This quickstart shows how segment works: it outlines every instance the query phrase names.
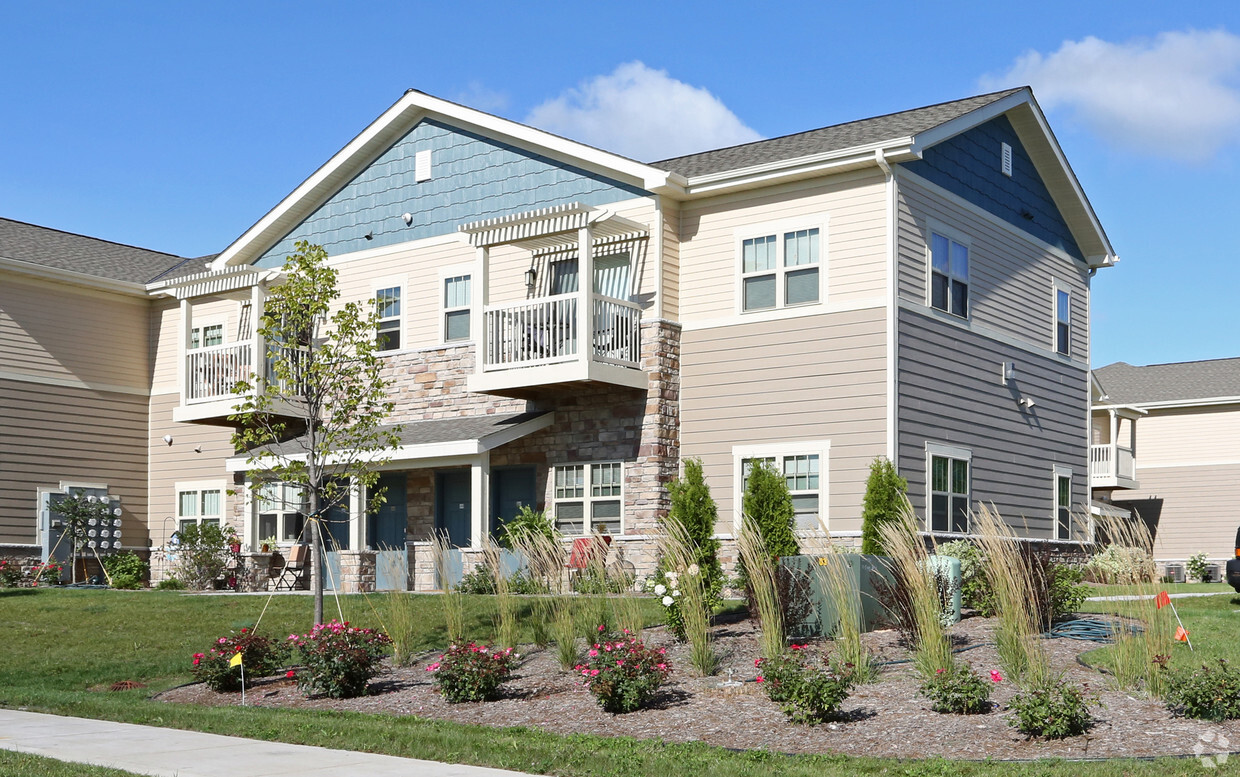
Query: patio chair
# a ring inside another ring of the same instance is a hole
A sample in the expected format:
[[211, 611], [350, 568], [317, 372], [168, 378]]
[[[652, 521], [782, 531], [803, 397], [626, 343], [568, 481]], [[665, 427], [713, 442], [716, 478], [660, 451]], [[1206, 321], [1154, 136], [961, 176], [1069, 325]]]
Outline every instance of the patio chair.
[[275, 590], [299, 590], [307, 587], [307, 577], [310, 570], [310, 546], [306, 544], [296, 544], [290, 549], [284, 566], [279, 577], [276, 581]]
[[598, 536], [581, 537], [573, 540], [570, 556], [567, 565], [571, 576], [575, 574], [579, 575], [593, 564], [597, 563], [605, 558], [612, 539], [609, 535], [596, 535]]

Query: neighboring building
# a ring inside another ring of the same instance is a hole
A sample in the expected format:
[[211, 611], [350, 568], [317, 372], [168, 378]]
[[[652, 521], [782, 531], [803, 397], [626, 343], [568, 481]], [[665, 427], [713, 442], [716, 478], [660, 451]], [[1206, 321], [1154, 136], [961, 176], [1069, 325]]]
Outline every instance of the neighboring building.
[[[1119, 362], [1094, 370], [1097, 395], [1093, 409], [1094, 475], [1095, 494], [1103, 489], [1109, 503], [1144, 519], [1153, 532], [1155, 558], [1162, 564], [1180, 565], [1194, 554], [1205, 552], [1213, 563], [1220, 565], [1235, 555], [1234, 541], [1240, 520], [1236, 507], [1240, 504], [1240, 358], [1139, 366]], [[1110, 447], [1116, 455], [1099, 455], [1098, 450]], [[1119, 469], [1107, 465], [1113, 459]]]
[[1071, 542], [1089, 534], [1071, 518], [1089, 499], [1089, 290], [1092, 273], [1115, 262], [1114, 252], [1028, 89], [1016, 89], [646, 165], [411, 90], [209, 264], [149, 282], [149, 541], [159, 547], [181, 521], [228, 519], [252, 545], [268, 535], [291, 540], [303, 527], [296, 501], [276, 487], [259, 500], [247, 498], [245, 459], [226, 450], [232, 386], [267, 349], [252, 325], [295, 240], [322, 244], [339, 270], [345, 300], [378, 299], [386, 359], [404, 442], [383, 477], [388, 503], [377, 516], [339, 515], [332, 532], [342, 551], [334, 560], [354, 578], [375, 561], [364, 549], [408, 547], [419, 586], [430, 586], [424, 543], [437, 528], [468, 549], [524, 503], [544, 507], [567, 534], [607, 531], [619, 556], [642, 572], [653, 564], [652, 537], [681, 458], [700, 457], [720, 508], [720, 534], [730, 536], [748, 463], [768, 460], [786, 474], [802, 532], [851, 542], [859, 534], [862, 495], [870, 461], [886, 455], [908, 480], [914, 506], [936, 534], [967, 534], [970, 508], [991, 503], [1029, 538]]

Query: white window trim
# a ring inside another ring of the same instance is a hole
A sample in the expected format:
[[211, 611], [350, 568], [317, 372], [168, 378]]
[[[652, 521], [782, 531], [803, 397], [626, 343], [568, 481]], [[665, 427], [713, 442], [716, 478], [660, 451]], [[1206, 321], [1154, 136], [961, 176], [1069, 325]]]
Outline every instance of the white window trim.
[[206, 491], [220, 491], [220, 497], [219, 501], [220, 509], [218, 516], [205, 516], [209, 518], [217, 517], [219, 527], [223, 530], [226, 526], [227, 507], [226, 503], [228, 486], [225, 480], [207, 480], [203, 481], [179, 481], [174, 483], [174, 507], [172, 512], [174, 517], [175, 531], [180, 531], [181, 522], [193, 519], [200, 526], [204, 517], [201, 513], [195, 516], [182, 516], [181, 511], [181, 495], [190, 491], [198, 494], [199, 510], [201, 506], [201, 492]]
[[[780, 473], [783, 474], [782, 461], [786, 456], [815, 455], [819, 456], [819, 529], [810, 531], [821, 531], [829, 535], [830, 512], [829, 507], [829, 467], [830, 440], [801, 441], [732, 446], [733, 512], [733, 526], [738, 527], [742, 519], [744, 490], [743, 485], [743, 460], [758, 458], [776, 458]], [[737, 534], [734, 527], [732, 535]], [[803, 533], [808, 530], [797, 530]]]
[[[1072, 316], [1073, 302], [1071, 289], [1067, 288], [1052, 278], [1051, 325], [1051, 351], [1059, 356], [1071, 358], [1072, 354], [1072, 343], [1073, 329]], [[1066, 345], [1067, 351], [1060, 351], [1058, 347], [1058, 300], [1060, 291], [1067, 294], [1068, 304], [1068, 335]]]
[[[552, 523], [556, 523], [556, 506], [562, 502], [567, 503], [581, 501], [583, 505], [583, 533], [579, 535], [564, 535], [568, 537], [591, 536], [593, 532], [591, 503], [620, 500], [620, 529], [617, 535], [625, 535], [627, 527], [626, 509], [627, 489], [627, 461], [618, 459], [607, 460], [576, 461], [562, 462], [551, 465], [549, 477], [551, 516]], [[613, 465], [620, 464], [620, 496], [606, 496], [594, 497], [591, 493], [591, 467], [597, 465]], [[555, 495], [555, 469], [575, 466], [583, 466], [583, 496], [559, 499]]]
[[932, 460], [935, 456], [958, 460], [962, 460], [968, 463], [968, 500], [969, 510], [972, 511], [973, 499], [972, 489], [974, 473], [971, 450], [955, 445], [926, 441], [925, 446], [925, 491], [924, 524], [925, 532], [938, 536], [964, 537], [970, 535], [971, 519], [965, 533], [950, 531], [951, 515], [949, 502], [949, 531], [937, 532], [933, 530], [932, 503]]
[[[1073, 530], [1075, 522], [1073, 514], [1073, 506], [1071, 502], [1073, 472], [1071, 468], [1060, 465], [1053, 465], [1052, 470], [1052, 525], [1051, 536], [1053, 540], [1070, 541], [1073, 535]], [[1063, 477], [1069, 478], [1069, 529], [1067, 538], [1059, 538], [1058, 533], [1058, 480]], [[1089, 538], [1092, 542], [1092, 530]]]
[[[246, 480], [245, 514], [248, 518], [246, 522], [246, 530], [252, 549], [257, 549], [258, 545], [267, 536], [260, 536], [259, 525], [261, 498], [255, 491], [255, 487], [262, 488], [251, 481]], [[300, 513], [304, 511], [291, 507], [283, 501], [282, 495], [276, 512], [276, 537], [279, 545], [287, 547], [300, 541], [300, 536], [290, 539], [284, 536], [284, 520], [287, 515], [293, 513]], [[271, 481], [271, 483], [282, 488], [287, 481]]]
[[[213, 314], [202, 318], [194, 317], [192, 321], [191, 332], [195, 331], [199, 331], [199, 344], [197, 348], [189, 348], [187, 343], [187, 351], [196, 351], [206, 347], [221, 347], [229, 344], [228, 331], [228, 324], [227, 317], [221, 314]], [[217, 346], [203, 346], [203, 333], [205, 329], [214, 326], [219, 326], [221, 329], [221, 343]]]
[[372, 284], [370, 299], [375, 301], [371, 308], [377, 310], [378, 292], [385, 289], [394, 288], [398, 289], [401, 313], [397, 316], [380, 320], [385, 321], [395, 319], [399, 321], [398, 330], [400, 337], [400, 343], [398, 348], [376, 351], [379, 356], [385, 356], [400, 353], [408, 348], [407, 336], [408, 322], [408, 301], [406, 277], [402, 276], [375, 280]]
[[[926, 222], [927, 238], [925, 245], [925, 266], [924, 281], [925, 289], [924, 304], [927, 309], [937, 314], [943, 314], [956, 321], [971, 321], [974, 301], [972, 278], [975, 258], [972, 238], [969, 234], [929, 217]], [[964, 318], [947, 310], [935, 308], [932, 303], [933, 294], [932, 281], [933, 272], [932, 257], [932, 235], [936, 233], [965, 247], [968, 252], [969, 277], [965, 280], [968, 288], [968, 306]]]
[[[734, 231], [734, 296], [736, 313], [745, 318], [783, 312], [812, 310], [826, 306], [829, 286], [828, 271], [828, 256], [829, 218], [827, 214], [820, 214], [810, 217], [765, 222]], [[790, 306], [785, 303], [785, 278], [788, 270], [805, 269], [809, 265], [790, 268], [784, 267], [784, 234], [809, 229], [819, 229], [819, 253], [817, 266], [819, 271], [819, 293], [817, 302], [800, 303]], [[776, 303], [774, 307], [751, 310], [744, 309], [744, 284], [743, 245], [746, 240], [775, 235], [776, 251], [774, 270], [756, 271], [748, 275], [765, 275], [774, 273], [776, 277]]]
[[[436, 286], [438, 319], [437, 329], [439, 346], [457, 346], [473, 344], [475, 335], [475, 318], [481, 319], [485, 314], [481, 305], [473, 305], [479, 294], [479, 284], [475, 282], [477, 265], [473, 263], [468, 264], [459, 264], [440, 268], [438, 274], [438, 282]], [[446, 279], [461, 276], [470, 276], [470, 303], [462, 307], [450, 309], [446, 307]], [[468, 310], [470, 314], [470, 335], [466, 338], [450, 341], [446, 339], [446, 314], [450, 311]]]

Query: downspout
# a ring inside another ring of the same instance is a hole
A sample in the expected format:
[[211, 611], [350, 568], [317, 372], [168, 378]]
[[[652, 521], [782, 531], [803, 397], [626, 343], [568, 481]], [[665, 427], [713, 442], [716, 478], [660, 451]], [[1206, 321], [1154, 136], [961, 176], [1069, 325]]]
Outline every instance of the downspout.
[[886, 388], [886, 457], [898, 470], [897, 451], [897, 368], [896, 337], [898, 290], [897, 282], [898, 260], [896, 228], [896, 183], [893, 169], [886, 159], [882, 149], [875, 149], [875, 162], [882, 171], [885, 179], [887, 220], [886, 237], [886, 246], [888, 263], [886, 275], [887, 293], [886, 318], [886, 369], [887, 373]]

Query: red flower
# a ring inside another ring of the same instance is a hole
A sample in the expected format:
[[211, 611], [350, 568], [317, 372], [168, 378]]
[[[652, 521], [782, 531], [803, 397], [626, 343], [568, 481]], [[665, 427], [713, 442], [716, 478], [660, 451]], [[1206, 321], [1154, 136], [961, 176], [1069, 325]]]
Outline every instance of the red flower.
[[287, 679], [288, 678], [294, 678], [295, 676], [295, 671], [293, 670], [288, 670], [286, 674]]
[[759, 683], [763, 683], [764, 681], [764, 677], [760, 675], [756, 677], [756, 682]]

